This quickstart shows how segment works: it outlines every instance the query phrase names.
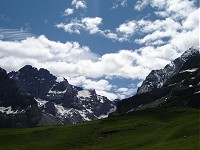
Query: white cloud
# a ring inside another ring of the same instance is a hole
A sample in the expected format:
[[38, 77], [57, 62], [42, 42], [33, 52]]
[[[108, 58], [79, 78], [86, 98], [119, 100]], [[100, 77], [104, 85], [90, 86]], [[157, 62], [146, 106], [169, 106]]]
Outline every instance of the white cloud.
[[[86, 60], [90, 59], [92, 60], [97, 59], [97, 55], [91, 52], [89, 48], [85, 46], [80, 47], [79, 43], [75, 42], [68, 42], [64, 43], [52, 41], [48, 40], [45, 36], [42, 35], [37, 38], [34, 37], [25, 39], [26, 40], [18, 41], [1, 41], [0, 39], [0, 56], [1, 62], [3, 59], [7, 59], [12, 57], [17, 59], [18, 61], [19, 59], [23, 62], [24, 58], [29, 59], [30, 59], [32, 63], [34, 59], [34, 63], [38, 62], [38, 64], [42, 63], [58, 61], [63, 62], [75, 62], [81, 60]], [[17, 68], [19, 68], [26, 64], [27, 63], [20, 63], [19, 63]], [[5, 68], [8, 70], [13, 70], [12, 66], [9, 66], [12, 68]], [[2, 63], [1, 67], [4, 67], [5, 63]], [[10, 60], [12, 64], [12, 62], [15, 63], [11, 60]], [[15, 66], [18, 64], [14, 65]], [[24, 64], [22, 65], [19, 64]]]
[[135, 31], [136, 29], [136, 25], [135, 21], [131, 21], [120, 25], [116, 30], [118, 32], [120, 32], [128, 36], [128, 35], [132, 35]]
[[87, 18], [83, 18], [81, 21], [84, 25], [85, 30], [89, 31], [90, 34], [94, 34], [99, 32], [100, 31], [98, 26], [102, 23], [102, 18], [98, 17], [93, 18], [85, 17]]
[[73, 14], [74, 13], [74, 9], [68, 8], [66, 10], [65, 8], [64, 15], [64, 16], [68, 16]]
[[102, 22], [102, 18], [98, 17], [92, 18], [87, 17], [85, 18], [81, 18], [83, 19], [79, 20], [76, 18], [71, 20], [70, 23], [61, 23], [56, 25], [57, 28], [63, 28], [66, 32], [80, 34], [81, 30], [87, 31], [91, 34], [94, 34], [102, 31], [99, 28], [99, 26]]
[[117, 1], [113, 3], [112, 9], [115, 9], [119, 7], [120, 6], [124, 7], [128, 5], [128, 0], [117, 0]]
[[134, 6], [135, 10], [140, 11], [146, 7], [149, 3], [149, 1], [147, 0], [139, 0], [139, 2], [138, 0]]
[[72, 19], [71, 22], [66, 24], [64, 23], [57, 24], [56, 27], [60, 29], [64, 29], [66, 31], [64, 32], [73, 33], [80, 34], [80, 29], [81, 31], [84, 27], [80, 20], [78, 20], [75, 18], [76, 19]]
[[1, 28], [0, 26], [0, 40], [13, 40], [11, 41], [15, 40], [19, 40], [26, 39], [24, 38], [35, 36], [29, 32], [30, 31], [24, 30], [22, 27], [19, 31], [19, 29], [9, 29]]
[[[137, 44], [144, 44], [147, 46], [161, 46], [168, 43], [174, 36], [180, 33], [184, 30], [190, 30], [194, 29], [195, 24], [198, 24], [199, 18], [197, 17], [199, 13], [195, 5], [195, 1], [185, 0], [176, 0], [178, 1], [170, 0], [154, 0], [150, 1], [144, 0], [138, 0], [135, 4], [135, 9], [139, 11], [143, 9], [148, 5], [154, 9], [155, 9], [154, 14], [158, 17], [156, 20], [152, 19], [147, 20], [143, 18], [139, 20], [131, 20], [127, 22], [121, 24], [114, 30], [106, 29], [102, 29], [98, 26], [103, 25], [103, 19], [99, 17], [87, 17], [79, 19], [75, 18], [70, 21], [71, 22], [57, 24], [56, 27], [59, 28], [64, 29], [66, 32], [71, 33], [81, 34], [81, 31], [87, 31], [91, 34], [97, 34], [105, 37], [114, 41], [124, 42], [126, 41], [133, 42], [133, 36], [134, 38], [138, 36], [142, 37], [134, 40]], [[126, 6], [129, 0], [116, 0], [116, 7], [120, 6]], [[79, 0], [74, 0], [71, 2], [75, 5]], [[186, 18], [192, 18], [189, 20]]]
[[[161, 47], [155, 48], [151, 46], [146, 47], [136, 50], [138, 51], [125, 50], [121, 50], [115, 53], [105, 54], [103, 56], [99, 56], [91, 52], [91, 50], [86, 46], [81, 46], [76, 42], [68, 42], [64, 43], [52, 41], [48, 40], [45, 36], [41, 36], [37, 38], [29, 38], [25, 40], [19, 41], [0, 41], [0, 54], [1, 66], [9, 71], [18, 69], [22, 67], [28, 62], [33, 65], [37, 67], [43, 67], [48, 69], [54, 74], [55, 74], [67, 77], [78, 77], [83, 76], [87, 78], [91, 78], [96, 79], [102, 77], [113, 77], [113, 76], [125, 78], [137, 79], [144, 79], [149, 72], [153, 69], [158, 69], [169, 63], [169, 61], [173, 59], [182, 53], [186, 49], [178, 50], [174, 46], [166, 45]], [[99, 84], [108, 88], [104, 89], [105, 90], [111, 88], [109, 84], [104, 80], [100, 80]], [[95, 85], [90, 81], [84, 83], [85, 87], [89, 87], [91, 84], [94, 88]], [[171, 41], [171, 45], [179, 40], [179, 35]], [[191, 32], [191, 35], [195, 36], [195, 32]], [[186, 38], [182, 41], [185, 42], [189, 38]], [[11, 61], [14, 59], [20, 62]], [[8, 60], [10, 60], [9, 65], [7, 65]], [[96, 89], [103, 90], [98, 88]], [[183, 35], [186, 33], [182, 33]]]
[[158, 10], [154, 13], [162, 17], [170, 17], [174, 19], [182, 19], [186, 18], [189, 13], [193, 12], [195, 7], [194, 4], [195, 0], [191, 1], [192, 0], [153, 0], [149, 1], [145, 0], [139, 0], [135, 3], [137, 4], [134, 6], [136, 10], [140, 11], [145, 8], [145, 7], [149, 5], [154, 8]]
[[[194, 6], [195, 1], [183, 0], [179, 0], [175, 1], [171, 0], [164, 1], [166, 0], [152, 0], [154, 1], [149, 1], [149, 5], [154, 8], [156, 9], [155, 14], [164, 18], [160, 18], [156, 20], [148, 20], [142, 19], [137, 22], [137, 32], [143, 33], [144, 37], [143, 35], [140, 39], [135, 39], [135, 43], [143, 44], [147, 46], [160, 46], [169, 47], [175, 50], [174, 46], [175, 48], [176, 46], [177, 51], [183, 51], [179, 49], [188, 49], [190, 45], [191, 46], [197, 46], [198, 44], [198, 34], [194, 35], [195, 31], [196, 33], [198, 32], [199, 24], [199, 9]], [[141, 3], [146, 1], [137, 1]]]
[[106, 96], [108, 99], [113, 100], [120, 98], [115, 94], [110, 92], [98, 90], [96, 90], [97, 94], [104, 96]]
[[183, 27], [187, 30], [188, 28], [189, 30], [196, 29], [199, 27], [199, 19], [198, 15], [199, 17], [200, 8], [197, 9], [188, 15], [186, 19], [183, 23]]
[[76, 9], [82, 8], [83, 9], [87, 8], [86, 3], [84, 0], [73, 0], [71, 4], [73, 5], [71, 6], [75, 6]]
[[67, 78], [70, 84], [78, 86], [82, 86], [85, 89], [92, 89], [104, 91], [110, 91], [112, 87], [112, 86], [108, 81], [104, 79], [96, 80], [87, 78], [84, 76], [79, 76], [77, 77], [69, 77]]
[[122, 87], [117, 89], [116, 88], [116, 92], [119, 99], [123, 99], [127, 97], [131, 97], [132, 95], [136, 93], [137, 89], [137, 87], [130, 87], [128, 88]]
[[0, 41], [0, 61], [1, 67], [5, 68], [8, 71], [17, 70], [25, 65], [29, 64], [34, 66], [38, 68], [47, 68], [51, 72], [56, 75], [62, 76], [67, 78], [71, 84], [77, 85], [89, 89], [96, 89], [100, 95], [100, 93], [112, 99], [120, 98], [124, 98], [131, 95], [135, 92], [137, 87], [130, 88], [129, 90], [126, 88], [120, 88], [116, 91], [118, 94], [111, 93], [110, 91], [115, 87], [108, 82], [108, 81], [104, 79], [98, 80], [99, 78], [110, 77], [115, 77], [135, 79], [144, 79], [152, 69], [157, 69], [161, 68], [174, 59], [179, 56], [184, 51], [194, 43], [187, 43], [190, 37], [196, 37], [193, 38], [194, 42], [198, 41], [198, 35], [195, 34], [199, 31], [195, 30], [191, 32], [182, 32], [181, 34], [174, 36], [173, 40], [168, 44], [156, 48], [152, 46], [143, 47], [135, 51], [127, 50], [121, 50], [115, 53], [105, 54], [103, 56], [99, 56], [91, 52], [88, 46], [80, 46], [80, 44], [76, 42], [68, 42], [64, 43], [52, 41], [48, 40], [45, 36], [39, 36], [38, 38], [32, 37], [25, 40], [19, 41]]
[[70, 33], [81, 34], [81, 31], [86, 31], [90, 33], [88, 34], [98, 34], [112, 40], [121, 42], [126, 41], [128, 41], [130, 36], [134, 33], [136, 29], [136, 25], [135, 21], [129, 22], [122, 24], [117, 28], [115, 32], [113, 32], [109, 30], [103, 30], [99, 28], [99, 26], [104, 24], [102, 22], [103, 20], [103, 19], [99, 17], [89, 18], [91, 17], [86, 17], [84, 18], [79, 19], [75, 18], [70, 21], [71, 22], [65, 23], [61, 23], [56, 25], [56, 27], [60, 29], [64, 29], [66, 33], [67, 32]]
[[[9, 71], [13, 70], [17, 70], [27, 64], [30, 64], [39, 68], [41, 67], [46, 68], [54, 74], [66, 77], [72, 84], [85, 87], [84, 88], [96, 89], [98, 94], [107, 95], [110, 99], [123, 98], [136, 92], [137, 85], [130, 88], [124, 87], [115, 87], [108, 82], [108, 80], [104, 79], [97, 81], [100, 78], [108, 77], [109, 78], [116, 77], [143, 80], [152, 69], [159, 69], [163, 67], [172, 60], [178, 57], [186, 50], [192, 46], [196, 46], [199, 47], [199, 8], [195, 8], [192, 2], [187, 0], [183, 2], [178, 0], [181, 6], [175, 7], [171, 0], [166, 1], [162, 0], [154, 0], [148, 3], [152, 7], [157, 10], [155, 14], [160, 16], [158, 18], [153, 20], [149, 19], [131, 20], [127, 22], [120, 24], [114, 31], [101, 29], [99, 25], [103, 26], [103, 19], [99, 17], [87, 17], [79, 19], [75, 18], [68, 23], [61, 23], [55, 26], [63, 29], [67, 32], [80, 34], [82, 31], [86, 31], [90, 34], [98, 34], [110, 39], [117, 41], [130, 41], [130, 38], [135, 35], [140, 34], [140, 38], [134, 40], [141, 45], [141, 48], [134, 50], [123, 50], [113, 53], [106, 54], [99, 56], [95, 54], [86, 46], [82, 46], [77, 42], [69, 42], [63, 43], [49, 40], [44, 36], [34, 37], [19, 41], [6, 41], [0, 40], [0, 63], [2, 67]], [[111, 92], [114, 89], [118, 94]], [[141, 8], [137, 8], [142, 10], [143, 6]]]

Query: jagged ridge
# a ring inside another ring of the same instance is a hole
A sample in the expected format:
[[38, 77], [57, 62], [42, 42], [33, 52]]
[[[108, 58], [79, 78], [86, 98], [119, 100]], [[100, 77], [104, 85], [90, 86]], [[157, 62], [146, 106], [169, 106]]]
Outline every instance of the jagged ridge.
[[106, 97], [98, 95], [95, 90], [85, 90], [79, 87], [73, 86], [68, 83], [67, 79], [61, 77], [57, 77], [51, 74], [48, 70], [44, 69], [38, 69], [28, 65], [22, 68], [17, 72], [13, 72], [9, 73], [10, 77], [16, 80], [20, 88], [24, 91], [34, 96], [38, 104], [42, 111], [46, 114], [50, 114], [58, 118], [64, 123], [78, 123], [87, 120], [92, 120], [100, 118], [105, 117], [112, 111], [114, 111], [114, 104], [109, 100]]
[[[117, 103], [117, 112], [120, 113], [126, 113], [132, 111], [140, 110], [148, 108], [159, 107], [183, 107], [188, 106], [186, 107], [200, 108], [200, 103], [199, 99], [200, 95], [200, 55], [198, 51], [194, 50], [195, 54], [194, 52], [191, 56], [190, 54], [188, 55], [188, 51], [181, 56], [183, 58], [179, 59], [180, 58], [176, 59], [177, 61], [186, 59], [187, 57], [187, 59], [182, 65], [181, 69], [176, 73], [171, 76], [172, 77], [169, 76], [161, 87], [156, 87], [151, 90], [150, 91], [134, 95], [131, 98], [125, 99]], [[190, 55], [189, 59], [188, 57]]]
[[152, 90], [156, 88], [161, 88], [167, 80], [168, 79], [174, 75], [178, 72], [179, 72], [184, 63], [189, 59], [194, 56], [199, 54], [199, 50], [194, 48], [190, 48], [190, 49], [186, 51], [178, 58], [173, 61], [169, 64], [164, 67], [163, 69], [157, 70], [152, 70], [150, 73], [143, 82], [141, 86], [138, 88], [137, 93], [138, 94], [144, 93]]

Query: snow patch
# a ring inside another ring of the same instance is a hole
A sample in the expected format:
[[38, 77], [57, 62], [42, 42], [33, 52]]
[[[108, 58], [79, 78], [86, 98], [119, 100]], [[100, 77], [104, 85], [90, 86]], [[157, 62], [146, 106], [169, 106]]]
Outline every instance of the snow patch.
[[57, 115], [56, 116], [60, 118], [71, 117], [72, 117], [74, 113], [76, 114], [80, 114], [81, 117], [86, 121], [90, 121], [92, 120], [88, 118], [87, 115], [88, 114], [93, 112], [89, 109], [83, 110], [83, 111], [71, 108], [72, 109], [67, 109], [61, 105], [59, 105], [55, 104], [55, 107], [57, 111]]
[[84, 120], [89, 121], [91, 121], [91, 119], [89, 119], [86, 115], [89, 113], [87, 111], [83, 111], [77, 110], [79, 113], [84, 119]]
[[40, 99], [41, 98], [36, 99], [35, 97], [36, 102], [37, 100], [38, 106], [39, 107], [41, 107], [45, 105], [48, 101]]
[[0, 107], [0, 112], [8, 114], [17, 114], [17, 109], [16, 111], [12, 110], [12, 107], [10, 106], [8, 107]]
[[181, 73], [190, 72], [194, 72], [198, 70], [198, 68], [193, 68], [185, 70], [178, 72]]
[[101, 103], [104, 103], [103, 97], [99, 95], [97, 95], [98, 101], [99, 99]]
[[52, 94], [63, 94], [67, 92], [67, 89], [63, 91], [51, 91], [51, 90], [47, 93]]
[[195, 94], [200, 94], [200, 91], [196, 91], [198, 92], [192, 93]]
[[65, 116], [67, 113], [68, 115], [71, 109], [67, 109], [65, 108], [61, 105], [54, 104], [57, 111], [57, 114], [60, 116]]

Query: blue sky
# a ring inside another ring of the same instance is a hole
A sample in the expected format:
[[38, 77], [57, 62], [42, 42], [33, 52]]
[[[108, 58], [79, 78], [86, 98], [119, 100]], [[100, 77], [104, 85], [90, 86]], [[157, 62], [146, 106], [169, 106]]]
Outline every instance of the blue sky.
[[0, 0], [0, 65], [8, 71], [17, 70], [26, 64], [30, 64], [38, 68], [43, 67], [49, 69], [53, 74], [66, 77], [69, 81], [72, 84], [88, 88], [96, 89], [98, 93], [108, 96], [111, 99], [128, 97], [134, 94], [141, 82], [152, 69], [158, 69], [164, 66], [172, 60], [179, 56], [186, 50], [192, 46], [199, 47], [199, 10], [198, 1], [194, 0], [153, 0], [151, 1], [145, 0], [60, 0]]

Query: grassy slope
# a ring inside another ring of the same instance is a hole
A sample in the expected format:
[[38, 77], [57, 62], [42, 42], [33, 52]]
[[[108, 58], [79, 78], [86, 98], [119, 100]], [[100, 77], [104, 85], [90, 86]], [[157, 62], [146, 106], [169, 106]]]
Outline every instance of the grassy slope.
[[84, 123], [77, 125], [55, 126], [41, 127], [30, 129], [0, 129], [0, 149], [7, 150], [21, 150], [25, 149], [48, 150], [61, 149], [74, 150], [144, 150], [199, 150], [199, 116], [200, 110], [188, 109], [162, 109], [164, 110], [156, 109], [150, 109], [152, 110], [147, 110], [135, 112], [122, 116], [114, 116], [108, 119]]

